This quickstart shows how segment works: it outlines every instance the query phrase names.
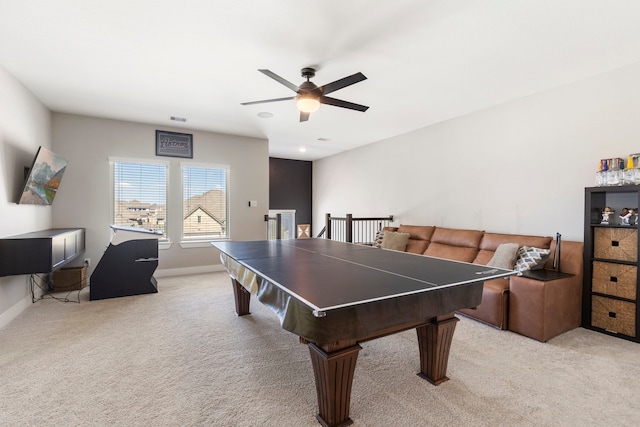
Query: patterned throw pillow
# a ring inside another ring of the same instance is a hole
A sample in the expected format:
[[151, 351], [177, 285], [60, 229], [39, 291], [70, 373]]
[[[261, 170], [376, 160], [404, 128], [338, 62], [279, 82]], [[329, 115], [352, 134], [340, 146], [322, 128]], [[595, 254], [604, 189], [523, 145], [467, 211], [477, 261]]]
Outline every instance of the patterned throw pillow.
[[524, 246], [519, 249], [515, 265], [514, 270], [521, 272], [532, 270], [542, 269], [548, 260], [550, 253], [550, 249], [543, 249], [532, 247]]
[[376, 234], [373, 244], [373, 246], [377, 248], [381, 248], [383, 237], [384, 239], [384, 232], [383, 230], [379, 230]]

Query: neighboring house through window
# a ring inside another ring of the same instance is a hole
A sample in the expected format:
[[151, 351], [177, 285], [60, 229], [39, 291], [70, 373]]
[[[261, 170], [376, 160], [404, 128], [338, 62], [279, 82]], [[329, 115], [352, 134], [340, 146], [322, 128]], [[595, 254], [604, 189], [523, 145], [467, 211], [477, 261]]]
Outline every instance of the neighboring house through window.
[[181, 162], [182, 176], [182, 217], [169, 219], [167, 215], [167, 189], [169, 185], [169, 162], [110, 158], [111, 182], [111, 221], [114, 225], [135, 227], [161, 231], [163, 235], [161, 240], [168, 241], [168, 228], [178, 227], [177, 221], [181, 221], [181, 241], [188, 245], [199, 245], [210, 240], [229, 238], [228, 220], [229, 216], [229, 167], [224, 165], [207, 165]]
[[224, 165], [205, 165], [189, 163], [182, 163], [183, 214], [182, 235], [182, 241], [197, 241], [229, 238], [228, 220], [229, 216], [229, 194], [228, 187], [229, 167]]
[[112, 184], [111, 211], [111, 220], [113, 225], [126, 226], [162, 231], [162, 240], [167, 240], [167, 200], [168, 162], [158, 162], [124, 159], [109, 158]]

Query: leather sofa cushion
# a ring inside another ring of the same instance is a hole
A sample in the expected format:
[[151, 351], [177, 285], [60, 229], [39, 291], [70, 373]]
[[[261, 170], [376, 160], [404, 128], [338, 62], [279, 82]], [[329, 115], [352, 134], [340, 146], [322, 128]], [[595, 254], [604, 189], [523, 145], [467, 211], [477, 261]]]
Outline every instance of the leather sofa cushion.
[[405, 252], [417, 254], [423, 254], [427, 248], [429, 244], [429, 242], [424, 240], [420, 240], [410, 239], [409, 240], [406, 247]]
[[504, 292], [509, 291], [510, 287], [510, 278], [499, 278], [497, 279], [489, 280], [484, 282], [484, 288], [492, 290], [496, 292]]
[[410, 238], [412, 239], [430, 241], [433, 235], [435, 230], [435, 226], [426, 226], [404, 225], [400, 225], [397, 230], [399, 232], [405, 232], [410, 234]]
[[484, 231], [474, 230], [455, 229], [445, 228], [436, 228], [431, 238], [431, 242], [455, 246], [479, 249], [480, 242], [484, 234]]
[[502, 329], [507, 329], [508, 315], [508, 302], [510, 281], [500, 278], [484, 282], [482, 302], [479, 306], [471, 308], [458, 310], [459, 313], [464, 314], [473, 318]]
[[410, 233], [409, 241], [405, 250], [407, 252], [418, 254], [423, 254], [427, 247], [435, 229], [435, 226], [424, 226], [404, 225], [400, 225], [396, 231], [400, 232]]
[[431, 238], [431, 242], [424, 253], [424, 255], [467, 262], [471, 262], [476, 258], [480, 242], [484, 233], [484, 231], [441, 228], [436, 228]]
[[424, 255], [429, 256], [465, 262], [471, 262], [476, 257], [478, 250], [477, 248], [461, 247], [432, 242], [424, 253]]

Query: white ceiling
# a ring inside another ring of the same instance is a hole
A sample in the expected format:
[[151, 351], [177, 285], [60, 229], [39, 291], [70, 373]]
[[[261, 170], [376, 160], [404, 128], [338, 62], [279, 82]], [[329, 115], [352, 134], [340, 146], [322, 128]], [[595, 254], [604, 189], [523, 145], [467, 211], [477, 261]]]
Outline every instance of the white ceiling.
[[[313, 160], [632, 64], [640, 61], [640, 1], [564, 0], [375, 0], [180, 0], [0, 0], [0, 63], [51, 110], [169, 126], [267, 138], [271, 157]], [[300, 69], [311, 65], [319, 69], [313, 81], [319, 86], [361, 71], [369, 79], [332, 93], [332, 97], [370, 106], [365, 113], [324, 105], [305, 122], [300, 123], [294, 101], [245, 106], [241, 102], [290, 96], [295, 93], [256, 70], [266, 68], [297, 85], [301, 83]], [[188, 118], [184, 125], [169, 120], [170, 115]], [[257, 117], [260, 111], [274, 114], [269, 120]]]

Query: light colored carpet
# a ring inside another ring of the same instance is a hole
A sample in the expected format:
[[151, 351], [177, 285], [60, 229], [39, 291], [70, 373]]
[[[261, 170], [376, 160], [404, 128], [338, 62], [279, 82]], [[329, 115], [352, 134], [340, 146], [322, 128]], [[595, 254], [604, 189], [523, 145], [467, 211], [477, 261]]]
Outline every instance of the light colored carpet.
[[[273, 313], [253, 299], [250, 316], [235, 316], [231, 284], [225, 272], [159, 279], [159, 293], [147, 295], [89, 302], [87, 288], [81, 292], [81, 304], [43, 300], [34, 304], [0, 331], [0, 426], [318, 426], [315, 388], [308, 350], [293, 335], [281, 329]], [[637, 425], [640, 418], [640, 345], [580, 328], [543, 343], [462, 318], [455, 332], [448, 369], [449, 381], [436, 387], [416, 376], [419, 366], [416, 332], [410, 331], [363, 344], [357, 363], [350, 412], [355, 426], [563, 426]]]

